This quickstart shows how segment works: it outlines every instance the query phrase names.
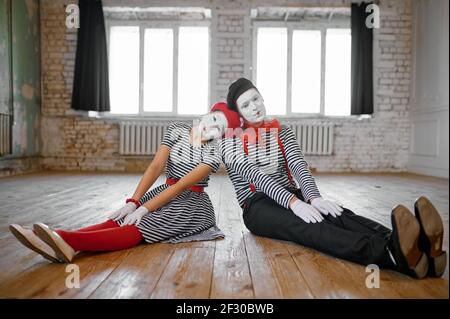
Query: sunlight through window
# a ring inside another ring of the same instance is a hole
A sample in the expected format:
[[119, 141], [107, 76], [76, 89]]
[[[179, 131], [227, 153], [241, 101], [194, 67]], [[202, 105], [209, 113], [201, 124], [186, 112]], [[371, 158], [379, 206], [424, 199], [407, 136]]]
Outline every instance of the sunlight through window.
[[292, 45], [292, 112], [303, 113], [320, 113], [320, 97], [321, 75], [321, 32], [317, 30], [294, 30], [293, 34]]
[[119, 27], [111, 27], [110, 32], [110, 53], [109, 57], [110, 71], [110, 89], [111, 113], [120, 114], [137, 114], [139, 110], [139, 27], [133, 27], [121, 26]]
[[173, 107], [173, 29], [146, 29], [144, 39], [144, 112], [171, 112]]
[[267, 112], [270, 115], [282, 115], [286, 114], [286, 99], [287, 77], [287, 28], [258, 28], [257, 39], [257, 87], [264, 99]]
[[208, 74], [209, 66], [209, 40], [208, 27], [180, 27], [179, 32], [178, 72], [178, 114], [204, 114], [208, 109], [208, 84], [209, 78]]
[[351, 29], [327, 29], [326, 38], [326, 65], [325, 88], [325, 115], [346, 116], [350, 115], [351, 93]]

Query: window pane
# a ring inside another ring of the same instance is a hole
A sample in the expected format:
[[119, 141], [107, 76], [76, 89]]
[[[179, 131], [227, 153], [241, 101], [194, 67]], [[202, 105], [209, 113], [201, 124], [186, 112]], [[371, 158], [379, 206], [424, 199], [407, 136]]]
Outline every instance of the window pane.
[[179, 32], [178, 71], [178, 114], [202, 114], [206, 113], [208, 109], [209, 53], [209, 36], [208, 27], [180, 27]]
[[286, 114], [287, 63], [287, 28], [258, 28], [257, 37], [257, 87], [264, 99], [267, 112], [270, 115], [282, 115]]
[[139, 112], [139, 27], [111, 27], [110, 32], [110, 48], [109, 55], [110, 87], [111, 113], [124, 114], [135, 114]]
[[350, 99], [351, 89], [350, 85], [351, 59], [351, 33], [350, 29], [327, 29], [326, 42], [326, 65], [325, 69], [326, 74], [325, 79], [325, 115], [339, 115], [343, 116], [350, 115]]
[[296, 30], [293, 32], [292, 47], [292, 107], [292, 112], [305, 113], [320, 113], [320, 97], [321, 75], [321, 32], [317, 30]]
[[149, 112], [171, 112], [173, 108], [173, 29], [146, 29], [144, 37], [144, 111]]

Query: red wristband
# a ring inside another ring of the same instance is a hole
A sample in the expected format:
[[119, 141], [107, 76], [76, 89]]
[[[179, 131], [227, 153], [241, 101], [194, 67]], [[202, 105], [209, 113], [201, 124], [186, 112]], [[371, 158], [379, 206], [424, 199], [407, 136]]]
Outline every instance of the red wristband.
[[136, 205], [138, 209], [141, 205], [140, 202], [132, 198], [128, 198], [126, 201], [126, 203], [132, 202], [132, 203], [136, 204]]

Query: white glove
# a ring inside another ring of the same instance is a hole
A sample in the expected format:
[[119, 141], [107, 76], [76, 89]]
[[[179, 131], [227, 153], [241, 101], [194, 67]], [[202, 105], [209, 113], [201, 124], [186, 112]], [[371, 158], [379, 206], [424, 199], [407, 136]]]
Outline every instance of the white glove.
[[132, 213], [126, 216], [121, 226], [132, 225], [139, 225], [140, 222], [144, 215], [146, 215], [149, 211], [146, 207], [142, 206], [141, 206]]
[[122, 218], [135, 211], [137, 207], [137, 206], [135, 203], [129, 202], [121, 208], [111, 214], [108, 218], [111, 220], [118, 220]]
[[343, 208], [339, 204], [332, 201], [326, 200], [320, 197], [316, 198], [315, 198], [311, 201], [311, 205], [324, 215], [326, 215], [330, 214], [334, 217], [340, 216], [342, 214]]
[[323, 221], [323, 217], [317, 209], [310, 205], [300, 200], [295, 200], [290, 206], [291, 210], [299, 217], [307, 223], [314, 223]]

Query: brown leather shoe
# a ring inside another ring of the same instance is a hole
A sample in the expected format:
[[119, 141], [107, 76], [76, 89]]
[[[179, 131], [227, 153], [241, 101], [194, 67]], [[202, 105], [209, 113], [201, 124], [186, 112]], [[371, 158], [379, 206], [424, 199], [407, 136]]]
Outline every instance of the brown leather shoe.
[[419, 249], [419, 243], [420, 226], [417, 220], [408, 208], [402, 205], [397, 205], [392, 211], [391, 215], [392, 229], [393, 227], [390, 244], [390, 249], [397, 264], [397, 270], [413, 277], [419, 278], [423, 278], [427, 275], [428, 269], [428, 263], [426, 255]]
[[442, 249], [444, 230], [442, 219], [435, 207], [426, 197], [422, 196], [415, 201], [414, 205], [415, 215], [420, 225], [419, 248], [427, 255], [429, 264], [429, 275], [435, 277], [441, 277], [445, 271], [447, 263], [447, 253]]

